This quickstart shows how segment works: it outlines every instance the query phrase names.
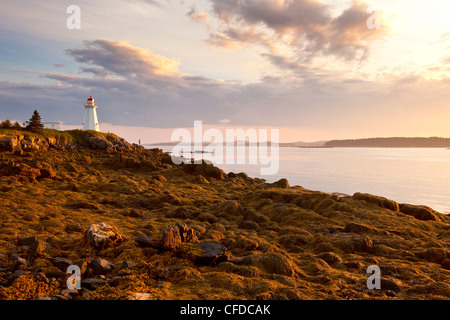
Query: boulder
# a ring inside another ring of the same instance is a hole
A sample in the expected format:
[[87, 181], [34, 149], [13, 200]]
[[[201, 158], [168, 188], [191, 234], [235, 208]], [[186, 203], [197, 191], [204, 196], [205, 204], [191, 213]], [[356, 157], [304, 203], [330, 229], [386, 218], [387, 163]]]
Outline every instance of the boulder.
[[99, 278], [88, 278], [86, 279], [82, 279], [81, 282], [81, 286], [89, 290], [94, 290], [99, 287], [104, 285], [107, 284], [107, 281]]
[[31, 246], [29, 250], [29, 254], [32, 259], [37, 258], [35, 257], [45, 256], [50, 253], [51, 248], [49, 244], [46, 242], [42, 240], [37, 240], [39, 241], [34, 242], [32, 246]]
[[190, 228], [185, 224], [184, 224], [177, 222], [175, 226], [178, 227], [182, 243], [183, 242], [197, 242], [198, 240], [194, 229]]
[[38, 241], [38, 238], [34, 236], [30, 237], [24, 238], [19, 238], [17, 242], [18, 246], [22, 246], [30, 248]]
[[87, 141], [87, 146], [94, 149], [103, 149], [101, 150], [113, 149], [114, 147], [113, 143], [112, 143], [101, 136], [98, 136], [94, 137], [90, 137]]
[[45, 276], [49, 279], [54, 278], [58, 279], [61, 278], [66, 277], [67, 273], [60, 270], [54, 269], [50, 269], [45, 272]]
[[99, 249], [103, 249], [109, 247], [114, 246], [126, 240], [125, 239], [116, 227], [111, 226], [102, 222], [97, 224], [92, 224], [86, 232], [85, 237], [92, 243], [95, 248]]
[[142, 234], [140, 235], [139, 235], [134, 239], [137, 244], [143, 247], [152, 247], [153, 245], [153, 241], [152, 243], [153, 238]]
[[82, 276], [85, 275], [88, 270], [89, 262], [88, 260], [84, 259], [83, 259], [75, 262], [74, 265], [78, 266], [80, 268], [80, 272]]
[[5, 138], [1, 138], [0, 141], [0, 151], [13, 152], [19, 151], [22, 150], [20, 142], [23, 138], [23, 136], [19, 136], [17, 137]]
[[57, 258], [51, 258], [50, 260], [54, 266], [58, 267], [61, 270], [65, 272], [70, 265], [73, 265], [73, 261], [69, 259], [60, 257], [55, 257]]
[[29, 271], [20, 270], [16, 270], [15, 272], [8, 276], [4, 282], [2, 283], [6, 286], [8, 286], [12, 285], [15, 280], [21, 276], [31, 274], [31, 272]]
[[176, 248], [182, 244], [180, 233], [178, 227], [172, 225], [167, 227], [166, 228], [163, 233], [162, 244], [163, 248], [167, 250], [172, 250]]
[[200, 175], [207, 178], [211, 177], [220, 180], [227, 178], [227, 174], [221, 169], [218, 168], [211, 164], [205, 163], [207, 162], [202, 161], [202, 164], [194, 164], [196, 163], [188, 164], [183, 164], [183, 167], [184, 171], [190, 174], [196, 175], [196, 176]]
[[177, 221], [176, 225], [171, 225], [167, 227], [163, 232], [162, 243], [163, 248], [167, 250], [172, 250], [180, 246], [184, 242], [197, 242], [198, 240], [194, 229], [190, 228], [185, 224], [178, 223]]
[[376, 205], [382, 208], [385, 208], [394, 211], [399, 211], [399, 207], [398, 203], [392, 200], [383, 197], [377, 196], [372, 195], [364, 193], [356, 193], [353, 195], [353, 199], [358, 200], [362, 200]]
[[228, 260], [230, 255], [226, 247], [220, 244], [211, 242], [197, 242], [199, 243], [194, 243], [194, 247], [195, 246], [203, 251], [203, 253], [197, 254], [194, 258], [194, 263], [202, 265], [215, 265], [221, 262], [224, 262]]
[[420, 220], [426, 221], [430, 220], [432, 221], [441, 222], [442, 220], [439, 213], [435, 211], [429, 207], [425, 206], [412, 205], [408, 204], [400, 204], [399, 207], [400, 212], [412, 216], [417, 219]]
[[104, 259], [97, 257], [97, 258], [91, 261], [91, 266], [94, 271], [95, 274], [98, 275], [104, 275], [110, 272], [114, 269], [114, 265], [108, 261]]
[[290, 186], [288, 180], [283, 178], [284, 179], [281, 179], [271, 184], [271, 186], [287, 189], [291, 187]]

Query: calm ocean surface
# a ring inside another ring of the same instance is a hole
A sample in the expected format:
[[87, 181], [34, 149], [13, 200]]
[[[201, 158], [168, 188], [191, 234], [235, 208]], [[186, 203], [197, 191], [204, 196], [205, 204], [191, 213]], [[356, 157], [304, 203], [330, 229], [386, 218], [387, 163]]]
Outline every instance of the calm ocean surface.
[[[362, 192], [382, 196], [399, 202], [429, 206], [442, 213], [450, 213], [450, 150], [442, 148], [320, 148], [280, 148], [279, 155], [279, 170], [276, 175], [268, 176], [262, 176], [259, 171], [262, 165], [236, 164], [232, 165], [215, 164], [226, 172], [244, 172], [251, 176], [265, 179], [269, 182], [273, 182], [281, 178], [287, 178], [291, 186], [298, 185], [307, 189], [328, 192], [337, 192], [351, 195], [357, 192]], [[170, 152], [172, 147], [160, 146], [165, 151]], [[208, 160], [208, 154], [204, 156]]]

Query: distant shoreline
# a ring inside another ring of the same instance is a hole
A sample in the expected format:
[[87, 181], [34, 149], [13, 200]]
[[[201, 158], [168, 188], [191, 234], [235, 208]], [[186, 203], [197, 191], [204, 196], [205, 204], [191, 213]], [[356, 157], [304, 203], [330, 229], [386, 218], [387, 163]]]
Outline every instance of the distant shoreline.
[[[393, 137], [391, 138], [376, 138], [358, 139], [336, 140], [312, 142], [303, 142], [301, 141], [289, 143], [278, 143], [279, 148], [280, 147], [311, 148], [317, 149], [324, 148], [445, 148], [450, 149], [450, 138], [443, 138], [437, 137], [421, 138]], [[159, 143], [147, 143], [141, 145], [148, 147], [169, 146], [170, 147], [180, 145], [180, 142], [163, 142]], [[250, 143], [246, 140], [245, 146], [257, 146], [261, 143]], [[207, 143], [203, 142], [202, 147], [213, 145], [214, 147], [214, 143]], [[267, 141], [269, 142], [261, 142], [266, 146], [271, 146], [273, 142]], [[233, 144], [237, 147], [237, 141]], [[190, 145], [194, 148], [194, 143]], [[220, 146], [220, 144], [216, 144], [216, 146]]]

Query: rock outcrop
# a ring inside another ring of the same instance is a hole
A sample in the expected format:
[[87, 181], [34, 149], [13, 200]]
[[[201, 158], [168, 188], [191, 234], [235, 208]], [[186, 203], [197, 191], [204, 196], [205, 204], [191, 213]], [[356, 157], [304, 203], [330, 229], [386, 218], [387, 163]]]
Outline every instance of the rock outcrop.
[[85, 235], [86, 239], [97, 249], [103, 249], [117, 245], [125, 240], [123, 236], [116, 227], [114, 227], [105, 223], [101, 222], [102, 223], [92, 224], [86, 232]]

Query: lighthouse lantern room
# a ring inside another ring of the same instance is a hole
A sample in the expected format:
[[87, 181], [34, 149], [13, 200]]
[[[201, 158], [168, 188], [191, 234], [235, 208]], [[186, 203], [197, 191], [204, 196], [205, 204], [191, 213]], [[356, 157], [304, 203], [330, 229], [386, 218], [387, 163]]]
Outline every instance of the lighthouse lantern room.
[[100, 131], [98, 122], [97, 113], [96, 111], [97, 105], [91, 95], [87, 100], [87, 103], [84, 105], [85, 109], [85, 114], [83, 126], [83, 130], [91, 130]]

